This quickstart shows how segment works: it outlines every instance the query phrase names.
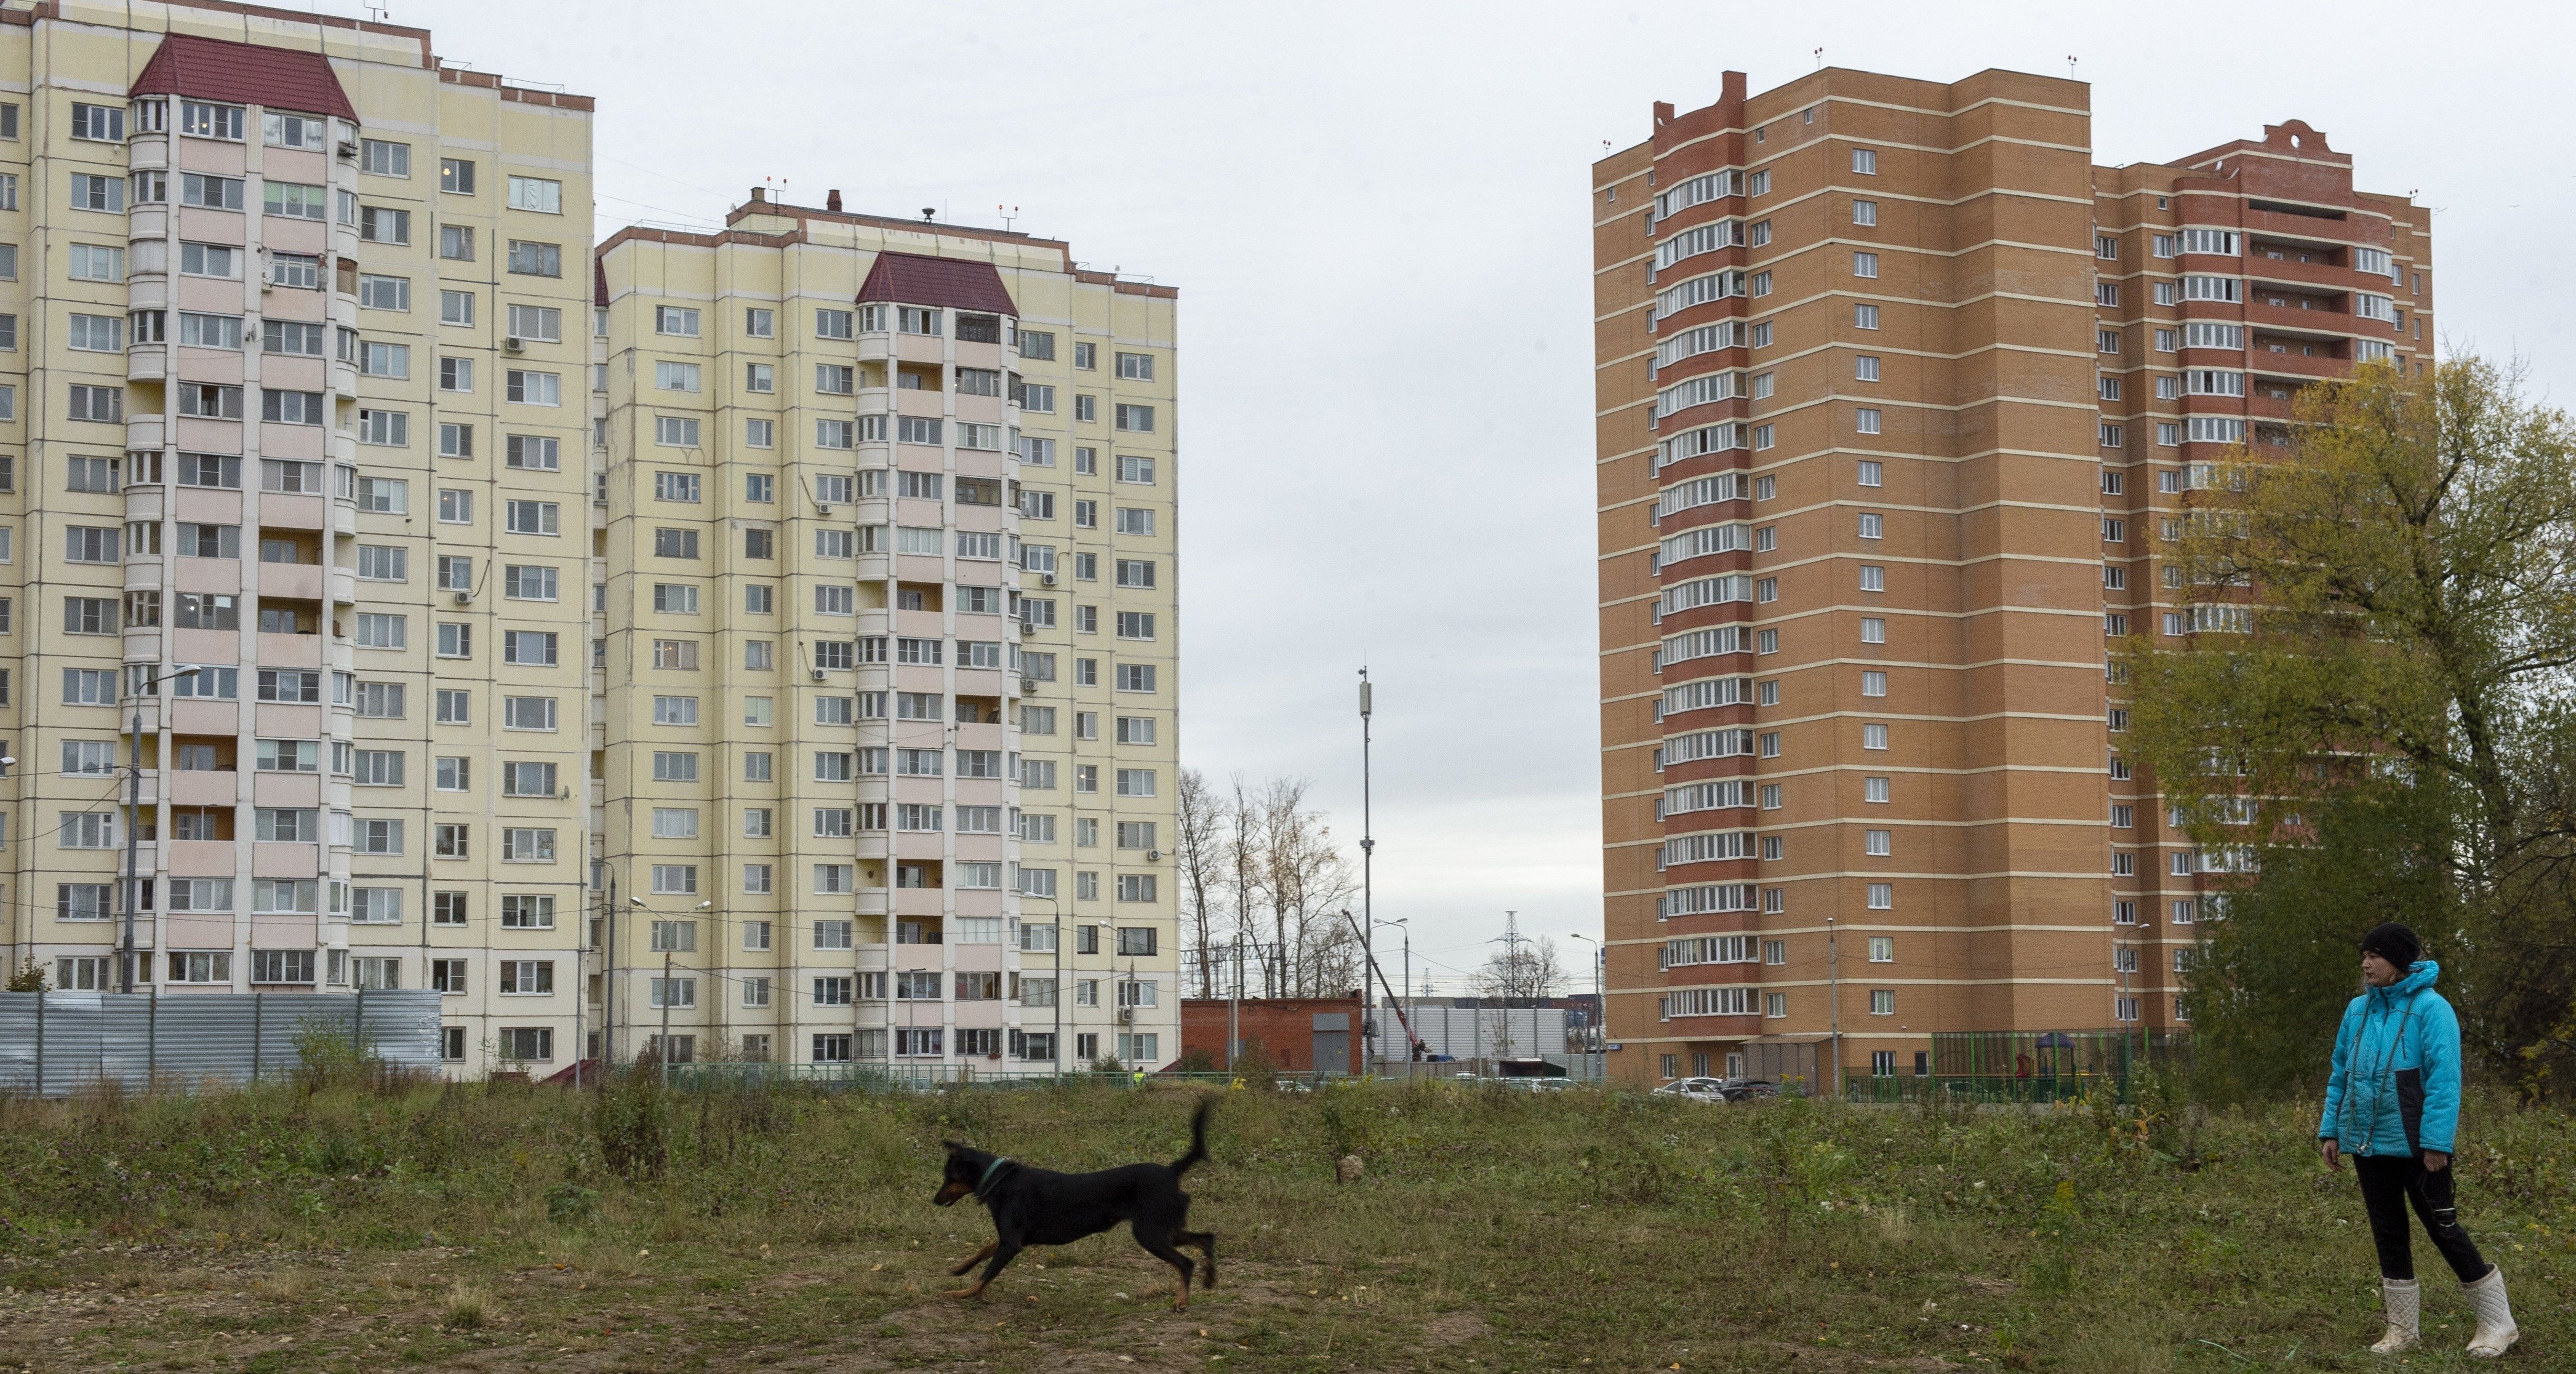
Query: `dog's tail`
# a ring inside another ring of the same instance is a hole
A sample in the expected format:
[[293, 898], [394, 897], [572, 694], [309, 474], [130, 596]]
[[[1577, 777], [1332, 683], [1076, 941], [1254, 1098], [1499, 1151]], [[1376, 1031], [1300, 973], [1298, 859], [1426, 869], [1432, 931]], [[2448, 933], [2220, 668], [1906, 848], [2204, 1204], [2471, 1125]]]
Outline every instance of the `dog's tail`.
[[1194, 1165], [1205, 1160], [1208, 1156], [1205, 1141], [1206, 1126], [1218, 1099], [1211, 1095], [1202, 1098], [1195, 1110], [1192, 1123], [1192, 1139], [1189, 1151], [1169, 1166], [1176, 1176], [1183, 1174]]

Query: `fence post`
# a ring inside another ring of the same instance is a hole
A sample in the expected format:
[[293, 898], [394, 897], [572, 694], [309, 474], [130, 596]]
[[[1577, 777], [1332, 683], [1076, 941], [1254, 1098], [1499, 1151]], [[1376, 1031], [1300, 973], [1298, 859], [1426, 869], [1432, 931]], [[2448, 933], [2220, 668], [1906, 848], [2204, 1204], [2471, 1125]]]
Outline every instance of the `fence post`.
[[353, 1013], [352, 1038], [352, 1050], [364, 1053], [363, 1024], [364, 988], [357, 988], [355, 992], [355, 1005]]
[[158, 1000], [157, 989], [148, 991], [147, 1016], [147, 1042], [146, 1085], [147, 1091], [157, 1080], [158, 1075], [157, 1052], [157, 1018]]
[[250, 993], [253, 1017], [252, 1036], [252, 1056], [250, 1082], [255, 1086], [260, 1080], [261, 1069], [263, 1020], [262, 1013], [262, 999], [264, 994]]
[[41, 1099], [45, 1094], [46, 1041], [45, 1030], [46, 994], [40, 991], [35, 994], [36, 1002], [34, 1070], [35, 1095]]

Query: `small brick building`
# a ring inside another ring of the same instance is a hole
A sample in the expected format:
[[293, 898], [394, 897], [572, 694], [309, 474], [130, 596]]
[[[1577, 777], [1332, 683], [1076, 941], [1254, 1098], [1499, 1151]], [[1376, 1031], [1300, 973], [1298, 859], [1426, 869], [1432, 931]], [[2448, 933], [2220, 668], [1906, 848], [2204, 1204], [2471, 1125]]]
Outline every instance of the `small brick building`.
[[1239, 1007], [1238, 1037], [1247, 1054], [1256, 1041], [1275, 1066], [1284, 1071], [1352, 1075], [1362, 1072], [1364, 1007], [1361, 999], [1356, 995], [1336, 998], [1246, 999], [1238, 1003], [1225, 999], [1185, 999], [1182, 1004], [1182, 1052], [1204, 1051], [1219, 1069], [1231, 1067], [1228, 1057], [1229, 1023]]

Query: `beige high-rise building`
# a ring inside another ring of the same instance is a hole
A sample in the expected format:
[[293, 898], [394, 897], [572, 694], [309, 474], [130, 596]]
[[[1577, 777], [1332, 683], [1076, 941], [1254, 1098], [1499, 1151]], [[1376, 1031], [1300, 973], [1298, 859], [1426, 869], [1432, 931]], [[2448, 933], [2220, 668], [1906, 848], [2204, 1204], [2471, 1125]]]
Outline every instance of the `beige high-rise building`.
[[[459, 1068], [559, 1066], [573, 1052], [583, 887], [585, 481], [581, 335], [589, 294], [591, 102], [443, 66], [424, 31], [247, 5], [56, 2], [0, 14], [0, 510], [0, 720], [17, 763], [6, 782], [7, 952], [66, 988], [214, 992], [436, 986], [449, 991], [443, 1049]], [[141, 807], [123, 806], [128, 726], [139, 726]]]
[[1178, 1056], [1179, 991], [1170, 844], [1176, 784], [1175, 290], [1077, 268], [1062, 241], [901, 219], [782, 204], [755, 190], [719, 234], [622, 229], [600, 249], [601, 497], [595, 543], [594, 821], [610, 914], [596, 1003], [620, 1060], [671, 1036], [667, 1057], [1025, 1072], [1109, 1058], [1151, 1069]]
[[2247, 628], [2242, 606], [2195, 605], [2156, 550], [2232, 447], [2283, 441], [2301, 387], [2375, 361], [2419, 372], [2432, 354], [2429, 217], [2406, 198], [2356, 191], [2351, 157], [2296, 120], [2168, 164], [2092, 165], [2088, 87], [2070, 80], [1991, 70], [1952, 84], [1827, 69], [1750, 97], [1738, 72], [1703, 109], [1654, 106], [1652, 139], [1596, 162], [1593, 185], [1608, 1016], [1612, 1072], [1639, 1082], [1717, 1074], [2052, 1076], [2093, 1050], [2185, 1024], [2190, 953], [2236, 858], [2194, 848], [2120, 749], [2127, 718], [2109, 641], [2142, 633], [2170, 645]]

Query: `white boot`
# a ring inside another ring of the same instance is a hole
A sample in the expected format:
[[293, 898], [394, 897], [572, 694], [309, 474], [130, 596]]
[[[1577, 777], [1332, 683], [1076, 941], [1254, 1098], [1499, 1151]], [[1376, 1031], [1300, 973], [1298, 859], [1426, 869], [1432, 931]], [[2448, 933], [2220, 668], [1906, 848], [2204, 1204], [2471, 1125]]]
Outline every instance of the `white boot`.
[[2491, 1265], [2487, 1274], [2477, 1282], [2463, 1286], [2475, 1309], [2477, 1325], [2466, 1351], [2471, 1357], [2499, 1358], [2518, 1338], [2519, 1330], [2510, 1311], [2505, 1284], [2500, 1268]]
[[2419, 1325], [2420, 1290], [2416, 1281], [2383, 1279], [2383, 1298], [2387, 1327], [2383, 1338], [2371, 1347], [2373, 1352], [2383, 1354], [2401, 1353], [2415, 1348], [2420, 1344]]

